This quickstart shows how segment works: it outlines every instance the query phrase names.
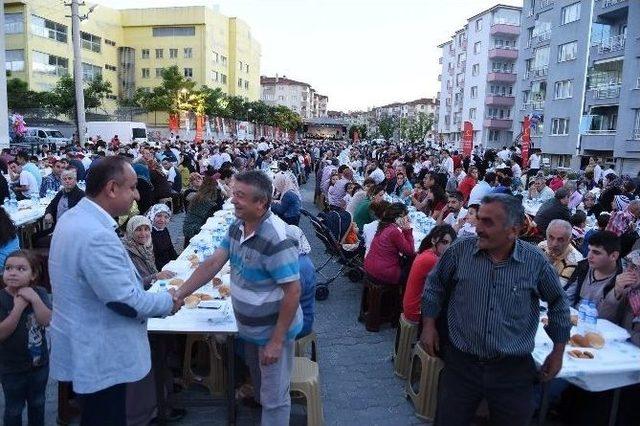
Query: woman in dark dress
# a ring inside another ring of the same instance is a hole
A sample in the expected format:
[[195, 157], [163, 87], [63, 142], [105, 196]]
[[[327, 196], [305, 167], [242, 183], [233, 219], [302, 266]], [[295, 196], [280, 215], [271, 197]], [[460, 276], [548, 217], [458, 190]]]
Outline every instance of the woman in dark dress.
[[152, 229], [151, 233], [156, 269], [161, 270], [169, 262], [176, 259], [178, 255], [173, 244], [169, 231], [167, 227], [171, 217], [171, 212], [168, 206], [164, 204], [154, 204], [149, 210], [146, 216], [152, 224]]
[[139, 194], [139, 200], [137, 201], [138, 207], [138, 211], [142, 214], [146, 213], [154, 203], [153, 194], [153, 186], [151, 182], [149, 170], [147, 166], [141, 163], [135, 163], [133, 166], [138, 178], [137, 187]]

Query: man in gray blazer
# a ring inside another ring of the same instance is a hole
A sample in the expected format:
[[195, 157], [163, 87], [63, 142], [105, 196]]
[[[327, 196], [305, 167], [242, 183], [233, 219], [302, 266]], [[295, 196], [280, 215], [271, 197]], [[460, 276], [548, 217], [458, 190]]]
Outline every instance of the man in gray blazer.
[[115, 231], [117, 225], [113, 217], [127, 214], [134, 200], [138, 200], [137, 178], [133, 168], [122, 157], [105, 157], [91, 166], [86, 179], [86, 197], [60, 219], [53, 235], [49, 260], [49, 267], [53, 297], [53, 314], [51, 326], [51, 375], [55, 380], [72, 382], [74, 391], [81, 396], [83, 405], [81, 425], [126, 425], [125, 400], [126, 383], [138, 381], [147, 375], [151, 367], [150, 351], [146, 323], [147, 318], [169, 315], [181, 306], [174, 301], [173, 292], [159, 293], [148, 293], [144, 291], [141, 279]]

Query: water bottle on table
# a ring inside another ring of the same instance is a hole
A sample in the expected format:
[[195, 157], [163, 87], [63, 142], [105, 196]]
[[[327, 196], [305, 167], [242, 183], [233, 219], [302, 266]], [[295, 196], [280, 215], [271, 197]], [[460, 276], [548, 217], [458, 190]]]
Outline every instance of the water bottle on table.
[[586, 327], [585, 332], [597, 332], [597, 328], [598, 312], [595, 301], [589, 301], [587, 306], [586, 315]]
[[587, 313], [589, 302], [587, 299], [582, 299], [579, 306], [578, 313], [578, 332], [583, 335], [586, 331]]

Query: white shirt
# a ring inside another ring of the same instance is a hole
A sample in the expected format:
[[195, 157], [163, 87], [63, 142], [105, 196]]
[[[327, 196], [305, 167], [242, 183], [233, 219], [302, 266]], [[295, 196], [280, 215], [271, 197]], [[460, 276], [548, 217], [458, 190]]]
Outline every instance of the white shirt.
[[520, 178], [522, 175], [521, 167], [516, 163], [514, 162], [512, 166], [512, 174], [514, 178]]
[[260, 151], [268, 151], [269, 149], [269, 147], [267, 143], [265, 142], [260, 142], [259, 144], [258, 142], [257, 150]]
[[461, 208], [459, 212], [455, 214], [452, 212], [447, 215], [443, 221], [444, 224], [447, 224], [453, 226], [458, 220], [463, 218], [465, 217], [467, 213], [467, 209], [463, 208]]
[[472, 190], [470, 194], [468, 205], [476, 204], [480, 204], [483, 197], [492, 191], [492, 188], [486, 181], [482, 180], [477, 183]]
[[594, 178], [595, 182], [598, 182], [602, 180], [603, 175], [603, 171], [600, 165], [598, 164], [596, 164], [594, 168]]
[[19, 182], [20, 186], [24, 186], [27, 187], [27, 190], [23, 192], [24, 196], [29, 197], [34, 194], [39, 194], [39, 190], [37, 182], [33, 174], [28, 171], [23, 169], [20, 174], [19, 178]]
[[530, 169], [539, 169], [540, 167], [540, 156], [536, 154], [532, 154], [530, 157]]
[[451, 157], [447, 157], [443, 162], [442, 164], [442, 168], [447, 171], [447, 172], [449, 176], [453, 176], [454, 170], [454, 163], [452, 158]]
[[167, 175], [167, 181], [174, 183], [176, 176], [176, 172], [175, 167], [171, 167], [170, 169], [166, 171]]
[[363, 226], [363, 235], [365, 243], [365, 257], [368, 252], [375, 236], [376, 232], [379, 222], [379, 219], [369, 223]]
[[223, 163], [221, 154], [217, 153], [216, 153], [209, 158], [209, 162], [212, 167], [216, 170], [219, 170], [222, 164]]
[[385, 175], [383, 171], [378, 167], [374, 171], [370, 173], [369, 177], [375, 181], [376, 185], [381, 183], [385, 179]]
[[498, 152], [497, 154], [503, 161], [507, 161], [509, 159], [511, 154], [509, 150], [505, 149]]

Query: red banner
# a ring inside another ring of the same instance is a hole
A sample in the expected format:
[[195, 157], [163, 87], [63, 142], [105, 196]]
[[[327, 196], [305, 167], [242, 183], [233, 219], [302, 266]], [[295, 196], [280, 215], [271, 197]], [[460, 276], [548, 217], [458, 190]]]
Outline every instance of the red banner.
[[523, 121], [522, 138], [521, 150], [522, 162], [522, 167], [524, 168], [527, 166], [528, 160], [531, 141], [531, 129], [530, 116], [525, 116]]
[[465, 121], [463, 127], [463, 154], [465, 157], [470, 156], [473, 148], [473, 124], [469, 121]]
[[170, 131], [174, 132], [178, 131], [180, 127], [179, 122], [179, 115], [177, 114], [170, 114], [169, 117], [169, 123], [168, 121], [169, 129]]
[[196, 126], [195, 141], [198, 143], [203, 141], [204, 119], [205, 118], [201, 115], [197, 115], [196, 118]]

